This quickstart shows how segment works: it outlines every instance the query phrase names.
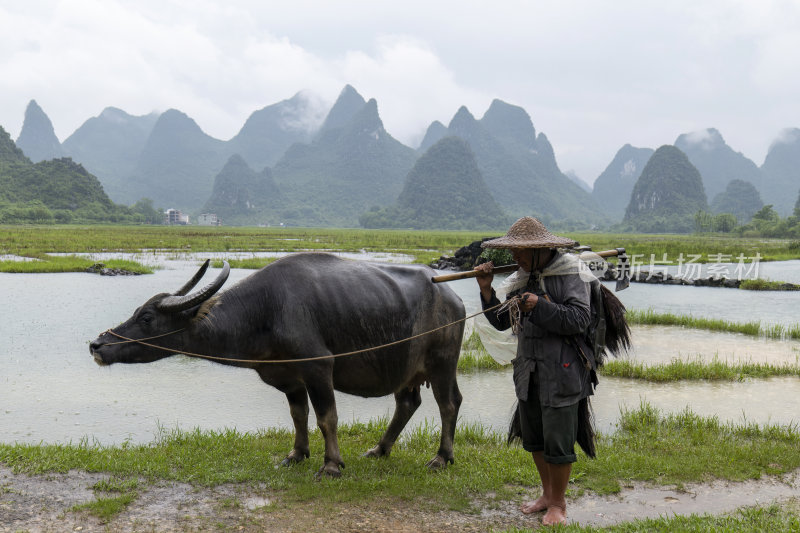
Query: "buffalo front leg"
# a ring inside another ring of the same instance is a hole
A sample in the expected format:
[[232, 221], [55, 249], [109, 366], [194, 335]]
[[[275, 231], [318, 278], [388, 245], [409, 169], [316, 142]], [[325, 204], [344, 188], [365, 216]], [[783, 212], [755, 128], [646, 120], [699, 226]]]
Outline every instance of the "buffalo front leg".
[[431, 387], [439, 408], [442, 421], [440, 447], [435, 457], [426, 464], [431, 468], [440, 468], [454, 462], [453, 444], [458, 413], [462, 400], [462, 396], [458, 388], [455, 374], [432, 381]]
[[305, 389], [302, 388], [294, 391], [285, 393], [288, 401], [295, 431], [295, 436], [294, 445], [292, 450], [281, 463], [284, 466], [299, 463], [310, 456], [308, 428], [308, 396]]
[[365, 453], [365, 456], [372, 457], [383, 457], [389, 455], [396, 440], [410, 419], [421, 403], [420, 386], [409, 388], [405, 388], [395, 394], [396, 406], [393, 417], [386, 431], [376, 446]]
[[324, 475], [338, 478], [341, 474], [340, 469], [345, 467], [339, 451], [337, 431], [338, 419], [332, 383], [327, 385], [320, 385], [308, 386], [308, 395], [316, 414], [318, 427], [320, 428], [325, 444], [325, 455], [323, 465], [315, 476], [319, 479]]

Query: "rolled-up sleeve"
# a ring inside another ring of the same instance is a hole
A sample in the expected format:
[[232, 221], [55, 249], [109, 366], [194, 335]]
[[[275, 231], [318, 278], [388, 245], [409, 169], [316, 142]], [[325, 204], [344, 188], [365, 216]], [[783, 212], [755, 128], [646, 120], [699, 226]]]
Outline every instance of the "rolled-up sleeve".
[[509, 314], [507, 310], [498, 314], [497, 309], [487, 312], [486, 310], [501, 304], [494, 289], [492, 289], [492, 295], [489, 302], [484, 301], [483, 296], [480, 297], [483, 311], [484, 309], [484, 315], [493, 327], [501, 331], [510, 328], [511, 324]]

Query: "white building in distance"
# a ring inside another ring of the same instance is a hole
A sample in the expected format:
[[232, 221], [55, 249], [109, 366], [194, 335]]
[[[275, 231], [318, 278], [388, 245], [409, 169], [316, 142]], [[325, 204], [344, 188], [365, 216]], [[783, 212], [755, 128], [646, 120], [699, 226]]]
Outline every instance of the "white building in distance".
[[184, 214], [180, 210], [174, 209], [169, 209], [164, 212], [165, 218], [165, 224], [170, 225], [189, 225], [189, 216]]
[[220, 226], [221, 222], [217, 215], [212, 213], [206, 213], [198, 215], [197, 220], [197, 224], [203, 226]]

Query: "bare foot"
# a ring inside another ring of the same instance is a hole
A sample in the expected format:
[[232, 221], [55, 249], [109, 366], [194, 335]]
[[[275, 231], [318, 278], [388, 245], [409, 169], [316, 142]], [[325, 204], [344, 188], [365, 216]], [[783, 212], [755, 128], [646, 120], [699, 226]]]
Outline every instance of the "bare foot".
[[566, 507], [559, 505], [552, 505], [549, 506], [545, 515], [542, 520], [542, 524], [546, 526], [556, 525], [560, 524], [567, 525], [566, 514]]
[[520, 507], [520, 511], [524, 514], [529, 514], [541, 512], [547, 510], [548, 508], [544, 495], [542, 495], [536, 500], [524, 503]]

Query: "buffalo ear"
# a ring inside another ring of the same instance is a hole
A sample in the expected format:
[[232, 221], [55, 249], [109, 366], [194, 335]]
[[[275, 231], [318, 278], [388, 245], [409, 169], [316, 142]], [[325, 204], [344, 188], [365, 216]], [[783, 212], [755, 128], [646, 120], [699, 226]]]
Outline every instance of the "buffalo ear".
[[217, 279], [199, 291], [195, 293], [187, 295], [170, 295], [163, 298], [156, 303], [156, 307], [160, 310], [166, 313], [177, 313], [195, 306], [209, 299], [223, 286], [229, 275], [230, 271], [230, 267], [227, 261], [224, 261], [222, 270]]

